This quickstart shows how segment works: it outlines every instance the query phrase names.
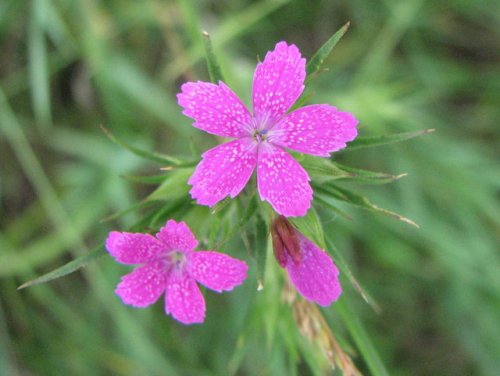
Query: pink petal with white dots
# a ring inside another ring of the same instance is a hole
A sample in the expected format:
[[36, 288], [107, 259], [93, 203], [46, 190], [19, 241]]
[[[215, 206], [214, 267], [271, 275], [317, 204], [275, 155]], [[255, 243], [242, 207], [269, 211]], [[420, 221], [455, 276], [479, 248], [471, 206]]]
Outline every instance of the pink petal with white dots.
[[257, 144], [250, 138], [242, 138], [218, 146], [207, 151], [202, 155], [203, 159], [198, 165], [195, 171], [188, 182], [193, 187], [190, 191], [192, 197], [197, 200], [197, 204], [212, 206], [224, 198], [229, 195], [233, 198], [240, 193], [247, 183], [251, 176], [256, 164], [257, 156]]
[[179, 105], [184, 108], [183, 114], [194, 119], [194, 126], [209, 133], [226, 137], [241, 137], [245, 135], [244, 129], [244, 125], [249, 123], [250, 119], [250, 114], [246, 107], [232, 90], [220, 80], [219, 85], [198, 81], [183, 84], [181, 88], [182, 92], [177, 95]]
[[310, 105], [298, 109], [285, 116], [272, 130], [272, 143], [284, 146], [290, 149], [304, 153], [321, 156], [329, 156], [329, 153], [336, 151], [345, 147], [347, 142], [352, 141], [357, 135], [356, 126], [358, 122], [353, 115], [347, 112], [338, 111], [335, 107], [328, 105]]
[[268, 115], [272, 119], [276, 121], [292, 106], [301, 94], [304, 88], [304, 81], [306, 76], [305, 63], [305, 59], [301, 57], [300, 51], [294, 44], [289, 46], [284, 41], [277, 43], [274, 50], [267, 53], [264, 61], [258, 64], [255, 71], [253, 81], [253, 107], [254, 115], [258, 118]]
[[115, 291], [118, 296], [122, 299], [123, 303], [137, 307], [146, 307], [156, 302], [165, 290], [166, 288], [167, 277], [165, 271], [160, 263], [149, 263], [136, 269], [127, 275], [123, 276]]
[[269, 144], [265, 145], [262, 144], [259, 150], [259, 155], [257, 171], [258, 190], [262, 200], [266, 200], [271, 204], [275, 211], [284, 216], [301, 216], [305, 215], [310, 207], [313, 193], [308, 181], [310, 180], [308, 174], [293, 157], [279, 147], [276, 147]]
[[160, 255], [165, 251], [165, 246], [153, 236], [148, 234], [121, 232], [113, 231], [109, 233], [106, 242], [106, 248], [113, 257], [119, 262], [125, 264], [140, 264], [154, 259]]
[[338, 277], [339, 271], [328, 254], [298, 232], [301, 245], [302, 255], [302, 259], [299, 264], [295, 264], [292, 259], [288, 256], [286, 268], [292, 281], [299, 293], [307, 299], [316, 303], [322, 306], [328, 306], [341, 295], [342, 291]]
[[190, 263], [189, 270], [191, 274], [198, 282], [215, 291], [219, 292], [232, 290], [236, 286], [241, 285], [246, 278], [248, 266], [245, 262], [236, 259], [224, 254], [212, 251], [199, 251], [193, 252], [190, 256]]
[[185, 273], [184, 274], [172, 273], [169, 278], [167, 286], [165, 306], [165, 312], [172, 315], [173, 318], [185, 324], [201, 323], [204, 321], [206, 308], [204, 298], [194, 279]]
[[192, 250], [197, 246], [198, 242], [193, 234], [185, 222], [177, 222], [173, 220], [169, 220], [164, 227], [162, 227], [156, 236], [164, 245], [165, 249], [169, 251], [174, 250], [185, 252], [188, 252]]

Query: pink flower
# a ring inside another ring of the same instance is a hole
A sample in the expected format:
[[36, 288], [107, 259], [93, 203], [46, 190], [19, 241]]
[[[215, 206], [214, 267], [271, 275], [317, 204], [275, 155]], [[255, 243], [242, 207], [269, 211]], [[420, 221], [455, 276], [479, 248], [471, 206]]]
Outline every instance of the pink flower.
[[106, 248], [117, 261], [124, 264], [144, 264], [122, 278], [115, 291], [120, 297], [124, 303], [137, 307], [146, 307], [156, 302], [162, 294], [166, 293], [165, 306], [165, 312], [184, 324], [200, 323], [204, 321], [205, 315], [205, 301], [196, 282], [200, 283], [210, 289], [219, 292], [232, 290], [236, 286], [241, 284], [246, 277], [247, 267], [246, 263], [228, 256], [224, 254], [212, 251], [193, 251], [198, 243], [188, 226], [183, 222], [178, 223], [170, 219], [165, 226], [154, 236], [148, 234], [120, 232], [110, 232], [106, 242]]
[[338, 276], [339, 272], [332, 260], [325, 251], [321, 249], [294, 228], [285, 217], [281, 216], [273, 221], [271, 232], [272, 236], [274, 254], [280, 266], [287, 269], [291, 281], [299, 293], [308, 300], [315, 302], [322, 306], [327, 306], [338, 299], [342, 292]]
[[303, 91], [306, 74], [304, 59], [295, 45], [280, 41], [273, 51], [267, 53], [265, 60], [257, 65], [253, 80], [253, 113], [249, 112], [246, 107], [231, 89], [221, 80], [218, 85], [201, 81], [185, 83], [177, 97], [179, 105], [184, 108], [183, 114], [194, 119], [194, 126], [209, 133], [236, 139], [204, 152], [201, 161], [189, 181], [192, 196], [199, 204], [212, 206], [229, 195], [233, 198], [240, 193], [249, 180], [256, 166], [258, 190], [262, 200], [268, 201], [277, 212], [285, 216], [303, 216], [309, 209], [313, 194], [307, 173], [293, 157], [286, 152], [285, 148], [303, 153], [327, 157], [333, 152], [345, 147], [347, 142], [352, 141], [357, 135], [356, 126], [358, 122], [351, 113], [338, 111], [335, 107], [325, 104], [306, 106], [287, 113]]

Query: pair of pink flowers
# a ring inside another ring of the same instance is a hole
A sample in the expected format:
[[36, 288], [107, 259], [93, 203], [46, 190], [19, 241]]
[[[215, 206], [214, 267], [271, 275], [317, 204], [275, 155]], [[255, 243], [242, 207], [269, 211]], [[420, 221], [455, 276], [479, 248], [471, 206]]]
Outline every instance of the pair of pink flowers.
[[[350, 113], [338, 111], [335, 107], [324, 104], [307, 106], [288, 112], [303, 92], [306, 75], [305, 62], [296, 46], [280, 41], [257, 67], [254, 74], [252, 95], [253, 109], [251, 113], [233, 91], [222, 80], [217, 84], [197, 81], [183, 84], [177, 99], [185, 115], [194, 119], [194, 126], [209, 133], [235, 139], [206, 151], [188, 183], [192, 186], [190, 193], [198, 204], [212, 206], [228, 196], [233, 198], [243, 190], [256, 168], [258, 192], [262, 200], [268, 201], [280, 217], [274, 221], [272, 231], [275, 254], [280, 265], [287, 269], [292, 282], [304, 297], [325, 307], [337, 299], [341, 292], [338, 276], [338, 270], [328, 255], [291, 226], [285, 217], [305, 215], [310, 207], [313, 195], [308, 174], [285, 149], [325, 157], [342, 148], [356, 137], [357, 120]], [[186, 224], [169, 221], [154, 238], [150, 235], [113, 232], [109, 235], [106, 245], [108, 250], [117, 261], [128, 264], [145, 264], [123, 278], [116, 291], [124, 303], [142, 307], [152, 304], [165, 292], [165, 311], [181, 322], [188, 324], [202, 322], [205, 315], [205, 302], [195, 281], [217, 292], [230, 290], [243, 282], [246, 277], [247, 267], [246, 263], [214, 251], [194, 251], [197, 243]]]
[[[140, 233], [110, 232], [106, 242], [106, 247], [111, 255], [119, 262], [125, 264], [143, 264], [122, 278], [115, 291], [125, 304], [137, 307], [146, 307], [156, 302], [161, 296], [165, 294], [165, 313], [170, 314], [177, 320], [185, 324], [202, 323], [205, 317], [205, 301], [196, 282], [216, 292], [229, 291], [241, 284], [246, 279], [248, 266], [245, 262], [215, 251], [195, 251], [198, 242], [186, 224], [169, 220], [155, 236]], [[297, 289], [304, 297], [326, 307], [337, 299], [341, 293], [337, 269], [330, 257], [313, 243], [292, 227], [284, 217], [279, 217], [273, 224], [273, 245], [280, 265], [288, 270], [291, 279]]]

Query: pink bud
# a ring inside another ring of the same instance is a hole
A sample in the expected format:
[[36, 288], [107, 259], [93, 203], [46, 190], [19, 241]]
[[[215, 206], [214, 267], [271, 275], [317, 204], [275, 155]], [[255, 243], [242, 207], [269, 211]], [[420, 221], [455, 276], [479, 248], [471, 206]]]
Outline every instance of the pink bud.
[[284, 216], [279, 216], [273, 221], [271, 231], [274, 255], [281, 267], [286, 267], [287, 263], [286, 253], [297, 266], [302, 260], [302, 256], [300, 248], [300, 243], [298, 238], [296, 229], [293, 226]]

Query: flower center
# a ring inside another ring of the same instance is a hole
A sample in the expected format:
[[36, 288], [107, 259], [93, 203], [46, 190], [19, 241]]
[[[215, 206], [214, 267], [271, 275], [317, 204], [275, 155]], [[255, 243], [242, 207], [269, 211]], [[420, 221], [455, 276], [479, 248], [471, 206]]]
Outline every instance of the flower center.
[[251, 136], [260, 144], [265, 142], [269, 142], [271, 137], [271, 130], [274, 125], [269, 113], [263, 113], [265, 114], [260, 114], [252, 118], [248, 129]]
[[181, 271], [183, 270], [186, 263], [186, 257], [185, 253], [178, 251], [174, 251], [176, 250], [169, 252], [166, 261], [168, 266], [174, 270]]
[[260, 143], [264, 142], [266, 141], [268, 137], [267, 132], [268, 134], [268, 130], [267, 129], [264, 129], [260, 130], [255, 130], [252, 135], [257, 142]]

